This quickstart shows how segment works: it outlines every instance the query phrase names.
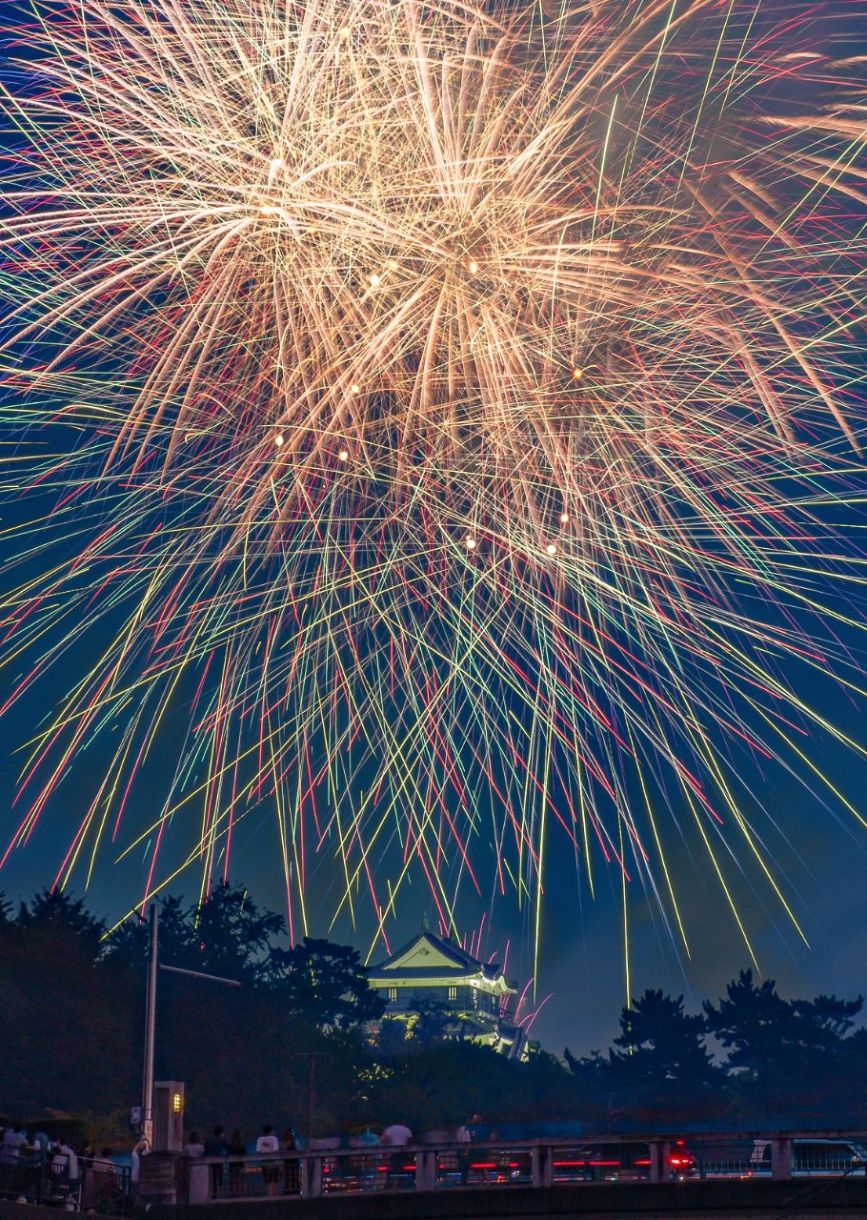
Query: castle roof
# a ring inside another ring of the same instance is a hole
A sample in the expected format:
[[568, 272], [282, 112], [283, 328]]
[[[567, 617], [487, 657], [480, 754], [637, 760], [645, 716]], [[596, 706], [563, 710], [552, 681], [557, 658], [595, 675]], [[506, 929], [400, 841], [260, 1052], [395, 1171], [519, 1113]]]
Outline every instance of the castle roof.
[[492, 983], [502, 978], [500, 966], [495, 963], [482, 963], [453, 941], [436, 936], [428, 930], [424, 930], [389, 957], [370, 968], [369, 977], [372, 985], [377, 986], [376, 979], [401, 980], [420, 980], [432, 977], [457, 981], [480, 977]]

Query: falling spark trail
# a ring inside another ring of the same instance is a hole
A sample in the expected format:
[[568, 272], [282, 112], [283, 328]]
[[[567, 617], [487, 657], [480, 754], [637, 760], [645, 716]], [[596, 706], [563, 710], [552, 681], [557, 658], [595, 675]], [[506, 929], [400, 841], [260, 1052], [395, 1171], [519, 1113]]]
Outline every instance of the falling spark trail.
[[751, 953], [740, 878], [753, 868], [781, 912], [799, 928], [745, 776], [751, 760], [796, 773], [860, 816], [815, 762], [813, 740], [855, 744], [800, 692], [804, 673], [860, 694], [857, 664], [836, 633], [860, 629], [861, 562], [830, 513], [856, 511], [863, 409], [865, 158], [864, 61], [843, 53], [811, 7], [771, 14], [741, 0], [605, 0], [573, 5], [357, 0], [76, 0], [62, 8], [34, 0], [3, 96], [9, 123], [0, 236], [2, 414], [14, 438], [2, 457], [10, 574], [0, 622], [11, 709], [73, 670], [69, 689], [28, 742], [10, 851], [25, 844], [81, 770], [84, 750], [108, 760], [62, 849], [58, 883], [93, 873], [102, 854], [144, 853], [147, 897], [197, 861], [207, 888], [216, 868], [226, 877], [242, 819], [271, 807], [291, 929], [358, 914], [365, 894], [380, 939], [414, 877], [426, 886], [443, 930], [454, 931], [464, 891], [527, 905], [538, 978], [546, 891], [562, 838], [593, 895], [601, 866], [615, 868], [628, 981], [634, 886], [643, 886], [675, 944], [689, 952], [674, 842], [698, 849]]

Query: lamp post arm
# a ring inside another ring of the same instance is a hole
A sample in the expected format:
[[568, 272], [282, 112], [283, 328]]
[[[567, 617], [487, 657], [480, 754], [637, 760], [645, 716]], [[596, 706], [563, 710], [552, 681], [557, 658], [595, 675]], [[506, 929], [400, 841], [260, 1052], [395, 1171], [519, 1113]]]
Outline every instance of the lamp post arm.
[[230, 986], [237, 987], [241, 987], [242, 983], [238, 980], [203, 972], [186, 969], [163, 964], [159, 964], [159, 969], [173, 973], [218, 982]]

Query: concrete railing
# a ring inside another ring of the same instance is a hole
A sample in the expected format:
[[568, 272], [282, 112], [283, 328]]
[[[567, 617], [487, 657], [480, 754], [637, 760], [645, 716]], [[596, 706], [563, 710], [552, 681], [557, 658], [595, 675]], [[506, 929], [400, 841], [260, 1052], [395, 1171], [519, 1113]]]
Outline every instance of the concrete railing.
[[675, 1180], [719, 1178], [768, 1178], [864, 1176], [867, 1162], [857, 1149], [867, 1143], [867, 1132], [767, 1133], [752, 1131], [688, 1136], [591, 1136], [570, 1140], [536, 1140], [464, 1144], [438, 1143], [402, 1147], [319, 1147], [283, 1154], [220, 1158], [181, 1158], [177, 1168], [177, 1201], [195, 1204], [268, 1198], [315, 1198], [327, 1195], [460, 1189], [500, 1189], [512, 1186], [543, 1188], [558, 1185], [610, 1181], [660, 1183]]

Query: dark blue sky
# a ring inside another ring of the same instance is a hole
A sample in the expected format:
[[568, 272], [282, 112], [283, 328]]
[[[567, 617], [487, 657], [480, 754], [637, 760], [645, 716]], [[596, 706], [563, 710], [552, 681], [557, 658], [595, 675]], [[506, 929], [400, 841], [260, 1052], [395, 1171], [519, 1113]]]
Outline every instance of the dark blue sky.
[[[768, 888], [753, 874], [736, 887], [739, 906], [764, 974], [777, 979], [784, 992], [795, 996], [831, 992], [848, 996], [867, 991], [867, 834], [847, 815], [832, 817], [792, 782], [770, 781], [762, 795], [780, 823], [780, 833], [770, 839], [790, 899], [810, 943], [805, 947]], [[559, 1051], [567, 1044], [575, 1053], [606, 1046], [614, 1031], [624, 991], [620, 878], [615, 867], [597, 871], [597, 897], [591, 901], [561, 838], [552, 840], [542, 934], [540, 996], [550, 995], [536, 1030], [548, 1048]], [[677, 869], [678, 895], [690, 939], [691, 958], [674, 948], [658, 913], [635, 882], [630, 887], [629, 918], [631, 990], [634, 994], [651, 985], [686, 994], [692, 1005], [720, 992], [726, 981], [751, 961], [707, 864], [673, 845], [671, 858]], [[24, 897], [53, 877], [77, 815], [74, 784], [66, 784], [45, 814], [29, 845], [13, 855], [0, 877], [0, 887], [11, 897]], [[282, 879], [275, 864], [275, 832], [269, 809], [261, 809], [240, 823], [235, 842], [233, 876], [247, 883], [255, 899], [279, 911], [284, 907]], [[142, 889], [147, 867], [144, 853], [115, 866], [106, 852], [88, 895], [94, 910], [116, 918]], [[510, 974], [524, 980], [532, 969], [531, 928], [507, 897], [495, 906], [493, 930], [485, 942], [490, 952], [511, 941]], [[410, 937], [434, 910], [427, 896], [418, 888], [405, 892], [404, 916], [391, 926], [395, 944]], [[867, 790], [867, 764], [838, 750], [833, 765], [854, 802]], [[19, 740], [15, 716], [3, 725], [2, 801], [7, 811], [14, 791], [14, 765], [9, 748]], [[488, 904], [468, 899], [461, 908], [468, 932], [477, 928]], [[363, 914], [358, 936], [344, 922], [331, 935], [363, 945], [371, 929]], [[199, 882], [195, 867], [172, 889], [194, 897]], [[132, 810], [144, 816], [148, 807], [142, 794]], [[328, 930], [314, 918], [314, 933]]]
[[[776, 978], [785, 994], [832, 992], [848, 996], [867, 991], [867, 833], [846, 810], [828, 808], [777, 767], [754, 768], [754, 795], [769, 814], [756, 816], [781, 883], [810, 944], [804, 944], [756, 867], [739, 855], [746, 871], [740, 878], [734, 862], [728, 868], [742, 916], [764, 975]], [[549, 841], [538, 996], [551, 995], [535, 1029], [548, 1048], [583, 1053], [606, 1045], [614, 1033], [625, 988], [620, 873], [597, 862], [597, 894], [591, 900], [568, 843], [554, 831]], [[727, 980], [749, 963], [749, 955], [706, 860], [693, 853], [695, 845], [669, 829], [666, 841], [690, 943], [690, 956], [674, 943], [637, 879], [629, 885], [629, 963], [632, 994], [653, 985], [686, 995], [691, 1006], [719, 993]], [[52, 880], [83, 810], [84, 794], [101, 768], [101, 747], [78, 758], [75, 775], [58, 789], [27, 846], [15, 852], [0, 875], [0, 890], [17, 900]], [[0, 842], [4, 846], [19, 815], [12, 808], [20, 747], [78, 674], [81, 656], [68, 657], [48, 680], [0, 723]], [[276, 838], [271, 811], [263, 806], [240, 823], [234, 842], [232, 876], [248, 885], [257, 902], [283, 910], [283, 881], [275, 862]], [[491, 953], [510, 943], [510, 973], [522, 982], [532, 969], [532, 916], [517, 911], [511, 898], [498, 899], [491, 911], [488, 893], [467, 899], [458, 912], [467, 933], [475, 930], [484, 916], [490, 927], [483, 943]], [[111, 919], [118, 916], [140, 895], [149, 865], [144, 850], [115, 866], [105, 851], [87, 897], [95, 910]], [[811, 731], [802, 746], [857, 808], [867, 814], [867, 761]], [[865, 704], [817, 679], [807, 670], [792, 671], [791, 679], [802, 699], [823, 709], [853, 738], [867, 745]], [[395, 944], [410, 937], [433, 911], [426, 893], [419, 887], [406, 892], [402, 920], [390, 928]], [[152, 813], [149, 791], [140, 789], [133, 795], [129, 822], [143, 824]], [[358, 935], [344, 922], [331, 935], [363, 945], [370, 932], [369, 916], [363, 911]], [[840, 515], [853, 552], [859, 552], [862, 521], [851, 511]], [[5, 528], [22, 520], [26, 509], [13, 497], [0, 507], [0, 523]], [[325, 934], [322, 911], [332, 905], [326, 898], [318, 905], [315, 889], [309, 893], [313, 933]], [[863, 642], [855, 631], [844, 641], [857, 668], [867, 669]], [[831, 9], [850, 30], [863, 6], [841, 3]], [[199, 878], [194, 867], [172, 889], [195, 898]], [[21, 575], [8, 567], [8, 544], [1, 579], [11, 586]], [[840, 607], [861, 615], [864, 602], [839, 602]]]

